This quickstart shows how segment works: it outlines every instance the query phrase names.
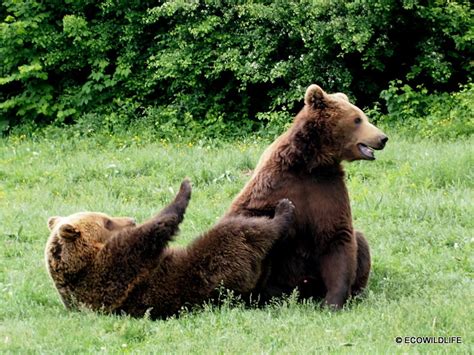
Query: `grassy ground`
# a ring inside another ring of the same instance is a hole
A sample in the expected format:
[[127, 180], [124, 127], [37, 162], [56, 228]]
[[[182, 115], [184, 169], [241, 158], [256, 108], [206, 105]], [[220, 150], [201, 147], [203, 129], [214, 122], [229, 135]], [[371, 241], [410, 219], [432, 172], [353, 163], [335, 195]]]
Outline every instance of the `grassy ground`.
[[[65, 311], [44, 268], [43, 249], [48, 233], [45, 220], [52, 215], [66, 215], [81, 210], [94, 210], [116, 215], [129, 215], [141, 220], [147, 218], [171, 199], [183, 177], [190, 176], [194, 186], [193, 197], [176, 244], [184, 244], [209, 227], [220, 217], [248, 178], [248, 174], [268, 142], [256, 140], [250, 142], [174, 144], [144, 142], [138, 137], [116, 137], [99, 136], [79, 138], [71, 136], [35, 139], [20, 137], [0, 140], [0, 352], [89, 352], [248, 353], [289, 353], [354, 352], [359, 353], [446, 352], [467, 353], [473, 351], [473, 225], [474, 139], [445, 143], [427, 141], [409, 141], [393, 136], [384, 152], [378, 152], [378, 161], [347, 164], [348, 181], [356, 227], [365, 232], [371, 245], [374, 265], [368, 290], [362, 298], [353, 301], [341, 312], [333, 313], [317, 308], [314, 303], [298, 304], [291, 297], [262, 309], [245, 309], [239, 305], [227, 304], [218, 309], [209, 307], [200, 312], [186, 314], [177, 319], [159, 321]], [[445, 345], [397, 344], [394, 339], [398, 336], [461, 336], [462, 344]]]

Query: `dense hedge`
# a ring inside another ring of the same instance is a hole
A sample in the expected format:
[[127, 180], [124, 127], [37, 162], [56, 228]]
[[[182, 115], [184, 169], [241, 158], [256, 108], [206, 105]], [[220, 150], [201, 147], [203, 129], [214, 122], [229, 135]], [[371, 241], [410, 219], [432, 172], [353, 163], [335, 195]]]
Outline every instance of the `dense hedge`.
[[421, 86], [429, 92], [458, 90], [458, 85], [472, 82], [473, 10], [469, 1], [369, 0], [207, 1], [180, 0], [160, 2], [136, 0], [119, 1], [115, 0], [3, 0], [0, 6], [0, 124], [3, 130], [20, 123], [64, 123], [101, 120], [100, 124], [115, 124], [129, 120], [148, 119], [150, 124], [166, 128], [170, 125], [202, 126], [220, 131], [230, 122], [234, 130], [249, 131], [260, 122], [282, 122], [300, 105], [304, 88], [311, 83], [319, 83], [329, 91], [343, 91], [350, 94], [362, 106], [372, 105], [395, 78], [412, 87]]

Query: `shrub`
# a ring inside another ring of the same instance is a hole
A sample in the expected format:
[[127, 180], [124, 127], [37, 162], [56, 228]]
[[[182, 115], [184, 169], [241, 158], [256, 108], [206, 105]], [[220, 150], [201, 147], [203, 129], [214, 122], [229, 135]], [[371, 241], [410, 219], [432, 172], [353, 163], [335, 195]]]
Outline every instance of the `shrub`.
[[401, 81], [397, 81], [392, 83], [387, 90], [382, 91], [381, 97], [385, 100], [389, 114], [382, 116], [381, 121], [386, 124], [394, 126], [405, 133], [419, 135], [425, 137], [453, 138], [470, 135], [474, 134], [474, 84], [472, 83], [460, 88], [460, 91], [451, 94], [444, 92], [437, 92], [429, 94], [426, 88], [422, 86], [418, 86], [414, 89], [408, 85], [403, 85]]
[[66, 124], [97, 117], [101, 126], [125, 125], [154, 111], [156, 124], [187, 121], [215, 133], [251, 131], [266, 123], [280, 125], [300, 107], [304, 88], [312, 82], [320, 83], [327, 91], [343, 91], [352, 95], [362, 107], [377, 101], [381, 90], [387, 88], [390, 81], [399, 79], [413, 87], [421, 85], [428, 90], [453, 91], [460, 84], [472, 81], [473, 12], [469, 0], [425, 2], [417, 0], [348, 0], [258, 1], [174, 0], [161, 2], [110, 0], [49, 0], [5, 0], [0, 5], [0, 114], [3, 129], [22, 123], [47, 123]]

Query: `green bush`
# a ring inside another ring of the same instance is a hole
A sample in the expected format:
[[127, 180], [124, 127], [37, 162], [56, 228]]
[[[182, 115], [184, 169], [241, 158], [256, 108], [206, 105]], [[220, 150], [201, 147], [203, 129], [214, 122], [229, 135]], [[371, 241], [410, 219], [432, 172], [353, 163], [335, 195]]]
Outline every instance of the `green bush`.
[[150, 1], [90, 0], [4, 0], [0, 5], [0, 130], [20, 124], [76, 123], [111, 128], [144, 119], [156, 126], [168, 125], [172, 122], [198, 130], [204, 129], [215, 134], [238, 134], [250, 131], [269, 123], [275, 127], [283, 126], [300, 106], [304, 88], [311, 83], [320, 83], [327, 91], [343, 91], [351, 95], [363, 107], [379, 100], [379, 94], [391, 81], [399, 79], [413, 87], [421, 85], [429, 90], [451, 91], [472, 80], [473, 11], [469, 1], [368, 0], [238, 1], [194, 0]]
[[461, 88], [460, 91], [452, 94], [446, 93], [428, 93], [428, 90], [422, 86], [418, 86], [414, 89], [408, 85], [403, 85], [401, 81], [396, 81], [391, 84], [389, 89], [382, 91], [381, 96], [386, 102], [388, 113], [381, 118], [384, 123], [394, 126], [405, 133], [414, 133], [423, 137], [455, 138], [459, 136], [474, 134], [474, 84], [471, 83]]

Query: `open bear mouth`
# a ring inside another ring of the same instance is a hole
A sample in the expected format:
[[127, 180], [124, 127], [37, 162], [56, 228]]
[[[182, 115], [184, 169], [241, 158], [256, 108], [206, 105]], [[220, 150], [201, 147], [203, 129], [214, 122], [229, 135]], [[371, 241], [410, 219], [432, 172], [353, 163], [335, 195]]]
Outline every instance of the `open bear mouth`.
[[374, 152], [373, 148], [370, 147], [365, 144], [361, 143], [358, 143], [357, 146], [364, 159], [371, 160], [375, 160]]

